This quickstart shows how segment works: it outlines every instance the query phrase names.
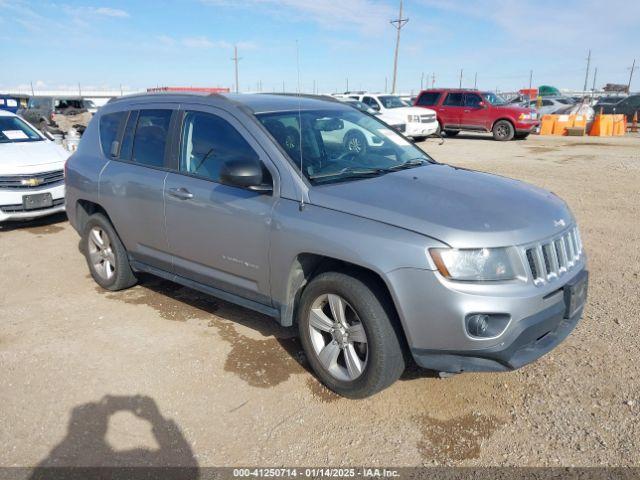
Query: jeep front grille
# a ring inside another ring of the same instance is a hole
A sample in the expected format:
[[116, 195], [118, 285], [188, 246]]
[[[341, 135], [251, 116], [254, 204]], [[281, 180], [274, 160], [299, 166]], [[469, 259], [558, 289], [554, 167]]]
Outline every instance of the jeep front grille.
[[578, 263], [583, 253], [581, 240], [577, 227], [573, 227], [560, 235], [534, 245], [530, 246], [525, 249], [525, 255], [533, 280], [536, 285], [541, 285], [560, 277], [574, 268]]
[[20, 175], [0, 176], [0, 189], [29, 189], [56, 184], [64, 182], [64, 174], [63, 170], [57, 170], [41, 173]]

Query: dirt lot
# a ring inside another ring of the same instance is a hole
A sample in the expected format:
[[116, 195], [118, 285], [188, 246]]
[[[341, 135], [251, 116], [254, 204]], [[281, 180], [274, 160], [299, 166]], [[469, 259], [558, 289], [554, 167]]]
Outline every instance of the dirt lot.
[[460, 136], [441, 145], [431, 139], [422, 146], [439, 161], [522, 179], [554, 191], [568, 201], [580, 224], [591, 271], [590, 297], [584, 320], [561, 346], [536, 363], [507, 374], [466, 374], [443, 380], [413, 369], [391, 388], [364, 402], [341, 399], [324, 389], [305, 368], [304, 358], [292, 332], [278, 327], [269, 318], [168, 283], [145, 277], [140, 285], [122, 293], [108, 293], [96, 287], [79, 252], [77, 235], [63, 217], [33, 224], [0, 226], [0, 466], [50, 465], [177, 464], [206, 466], [223, 465], [377, 465], [412, 466], [442, 464], [467, 465], [640, 465], [640, 137], [616, 139], [533, 138], [501, 144], [482, 136]]

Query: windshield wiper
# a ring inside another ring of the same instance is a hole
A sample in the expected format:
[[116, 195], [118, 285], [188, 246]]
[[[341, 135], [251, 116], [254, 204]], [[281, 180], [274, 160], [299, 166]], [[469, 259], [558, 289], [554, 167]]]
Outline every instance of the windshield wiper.
[[335, 172], [315, 175], [308, 177], [312, 180], [321, 180], [337, 177], [341, 177], [345, 179], [358, 178], [368, 178], [373, 176], [377, 176], [383, 173], [386, 173], [386, 169], [354, 169], [350, 167], [347, 167]]
[[395, 171], [413, 168], [425, 165], [429, 163], [426, 159], [422, 158], [414, 158], [397, 165], [383, 169], [381, 170], [388, 171]]

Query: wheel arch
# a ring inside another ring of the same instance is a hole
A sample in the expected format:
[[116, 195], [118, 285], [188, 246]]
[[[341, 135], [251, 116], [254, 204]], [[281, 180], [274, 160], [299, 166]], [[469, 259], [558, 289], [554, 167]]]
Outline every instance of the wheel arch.
[[492, 125], [491, 123], [491, 127], [490, 131], [493, 131], [494, 126], [500, 121], [506, 121], [510, 123], [514, 130], [515, 133], [515, 123], [513, 119], [508, 117], [500, 117], [493, 121]]
[[95, 202], [83, 199], [76, 200], [75, 213], [75, 217], [76, 229], [80, 232], [82, 232], [90, 216], [96, 213], [102, 213], [109, 221], [113, 225], [112, 221], [106, 210], [99, 204]]
[[350, 275], [362, 281], [372, 288], [376, 294], [383, 297], [383, 304], [393, 310], [387, 312], [393, 323], [393, 327], [397, 332], [405, 350], [407, 346], [407, 340], [395, 300], [387, 283], [381, 274], [370, 268], [340, 259], [319, 254], [305, 252], [297, 255], [290, 268], [287, 280], [286, 295], [286, 300], [281, 307], [280, 323], [284, 326], [293, 326], [296, 322], [297, 310], [302, 293], [309, 282], [322, 273], [332, 271]]

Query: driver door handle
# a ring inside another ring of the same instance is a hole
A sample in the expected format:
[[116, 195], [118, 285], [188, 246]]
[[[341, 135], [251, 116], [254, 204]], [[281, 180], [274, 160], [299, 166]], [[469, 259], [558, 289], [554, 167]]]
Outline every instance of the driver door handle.
[[172, 188], [168, 189], [168, 195], [183, 200], [191, 199], [195, 196], [185, 188], [183, 187], [179, 187], [181, 188]]

